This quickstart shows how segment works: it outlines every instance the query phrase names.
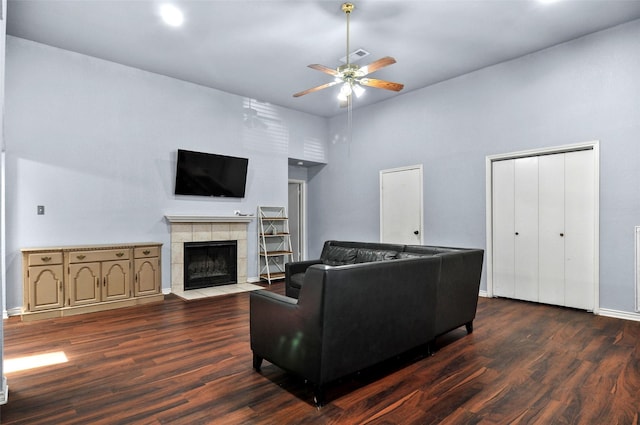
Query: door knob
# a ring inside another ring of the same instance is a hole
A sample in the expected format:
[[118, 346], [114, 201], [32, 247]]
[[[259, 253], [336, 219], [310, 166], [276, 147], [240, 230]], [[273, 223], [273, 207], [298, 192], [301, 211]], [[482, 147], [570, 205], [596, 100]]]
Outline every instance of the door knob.
[[419, 233], [418, 229], [417, 231], [416, 229], [413, 233], [416, 235], [420, 234]]

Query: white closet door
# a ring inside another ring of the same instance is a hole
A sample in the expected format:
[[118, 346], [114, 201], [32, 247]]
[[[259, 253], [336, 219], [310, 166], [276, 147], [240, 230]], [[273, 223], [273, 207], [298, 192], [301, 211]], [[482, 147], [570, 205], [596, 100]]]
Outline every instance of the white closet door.
[[594, 308], [595, 274], [595, 181], [595, 173], [594, 154], [593, 150], [585, 150], [565, 154], [565, 270], [565, 306], [590, 310]]
[[565, 154], [541, 155], [538, 160], [539, 170], [539, 302], [558, 305], [565, 305], [565, 231], [564, 227], [565, 221]]
[[515, 189], [514, 225], [515, 233], [514, 263], [515, 271], [515, 298], [532, 301], [538, 301], [538, 283], [539, 279], [538, 266], [538, 157], [516, 158], [514, 171]]
[[492, 167], [492, 217], [493, 239], [493, 278], [494, 294], [498, 296], [515, 298], [514, 239], [514, 160], [494, 161]]

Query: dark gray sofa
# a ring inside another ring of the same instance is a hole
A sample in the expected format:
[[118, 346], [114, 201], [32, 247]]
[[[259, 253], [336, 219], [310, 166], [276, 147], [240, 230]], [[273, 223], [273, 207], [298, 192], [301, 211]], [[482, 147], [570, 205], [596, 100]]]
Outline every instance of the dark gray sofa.
[[410, 245], [341, 241], [330, 240], [325, 242], [321, 254], [320, 259], [287, 263], [285, 267], [285, 294], [290, 297], [297, 298], [304, 279], [305, 271], [311, 266], [317, 264], [338, 265], [377, 261], [396, 258], [410, 258], [416, 256], [437, 256], [441, 258], [442, 271], [437, 290], [436, 317], [436, 335], [440, 335], [464, 325], [470, 334], [473, 329], [473, 322], [476, 312], [484, 252], [482, 249], [474, 249], [434, 246]]
[[306, 271], [298, 299], [284, 296], [264, 290], [253, 291], [250, 295], [250, 337], [254, 368], [259, 371], [263, 359], [303, 378], [313, 385], [316, 405], [324, 404], [324, 386], [328, 383], [415, 348], [424, 347], [428, 352], [428, 345], [435, 337], [436, 288], [440, 273], [440, 257], [423, 257], [337, 266], [313, 265]]
[[317, 403], [322, 404], [324, 384], [382, 361], [421, 345], [429, 346], [437, 336], [464, 325], [469, 333], [473, 330], [484, 250], [424, 246], [336, 241], [326, 241], [320, 259], [286, 264], [286, 297], [266, 291], [253, 291], [250, 296], [251, 347], [254, 355], [254, 368], [259, 371], [263, 359], [304, 378], [314, 385]]

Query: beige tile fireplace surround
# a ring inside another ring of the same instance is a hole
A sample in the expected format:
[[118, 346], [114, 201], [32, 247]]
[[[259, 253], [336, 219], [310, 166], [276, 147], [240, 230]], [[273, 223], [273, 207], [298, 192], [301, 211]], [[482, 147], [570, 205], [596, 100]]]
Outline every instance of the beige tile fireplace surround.
[[184, 292], [184, 242], [191, 242], [216, 241], [237, 240], [237, 281], [239, 285], [247, 282], [247, 230], [249, 222], [255, 217], [235, 216], [204, 216], [182, 215], [167, 215], [166, 218], [171, 226], [171, 292]]

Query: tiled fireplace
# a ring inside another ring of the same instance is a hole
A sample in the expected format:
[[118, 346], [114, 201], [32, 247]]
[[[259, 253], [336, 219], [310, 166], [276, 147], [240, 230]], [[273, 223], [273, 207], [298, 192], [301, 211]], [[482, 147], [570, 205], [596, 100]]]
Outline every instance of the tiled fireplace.
[[247, 283], [247, 226], [254, 217], [232, 216], [166, 216], [171, 226], [171, 282], [172, 292], [179, 292], [184, 291], [184, 243], [195, 242], [222, 241], [237, 241], [237, 283]]

